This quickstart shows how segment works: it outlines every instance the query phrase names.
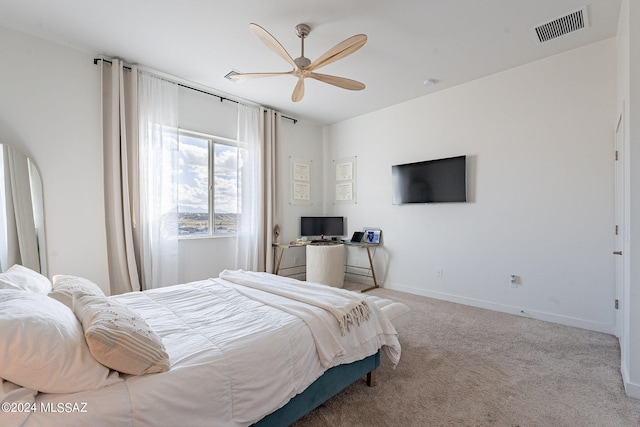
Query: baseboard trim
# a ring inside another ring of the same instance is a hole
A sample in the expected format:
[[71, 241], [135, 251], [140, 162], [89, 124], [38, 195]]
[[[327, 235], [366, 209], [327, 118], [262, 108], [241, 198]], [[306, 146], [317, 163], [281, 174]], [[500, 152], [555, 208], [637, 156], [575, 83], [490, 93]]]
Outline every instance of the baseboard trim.
[[640, 399], [640, 384], [633, 383], [629, 381], [629, 377], [628, 373], [624, 364], [622, 364], [621, 369], [621, 373], [625, 390], [626, 395], [636, 399]]
[[606, 324], [564, 315], [533, 310], [526, 307], [519, 307], [495, 303], [477, 299], [463, 297], [451, 294], [426, 290], [385, 282], [384, 287], [387, 289], [395, 290], [441, 300], [458, 303], [485, 309], [517, 315], [579, 328], [599, 332], [615, 335], [615, 325], [611, 324]]

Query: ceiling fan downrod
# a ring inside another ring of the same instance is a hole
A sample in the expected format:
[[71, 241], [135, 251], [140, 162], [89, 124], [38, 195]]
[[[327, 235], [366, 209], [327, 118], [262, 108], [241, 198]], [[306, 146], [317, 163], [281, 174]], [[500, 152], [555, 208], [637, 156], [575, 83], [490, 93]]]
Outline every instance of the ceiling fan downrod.
[[293, 60], [299, 68], [303, 68], [309, 66], [311, 63], [310, 59], [306, 58], [304, 55], [304, 41], [310, 32], [310, 26], [306, 24], [298, 24], [295, 28], [297, 36], [301, 39], [301, 56]]

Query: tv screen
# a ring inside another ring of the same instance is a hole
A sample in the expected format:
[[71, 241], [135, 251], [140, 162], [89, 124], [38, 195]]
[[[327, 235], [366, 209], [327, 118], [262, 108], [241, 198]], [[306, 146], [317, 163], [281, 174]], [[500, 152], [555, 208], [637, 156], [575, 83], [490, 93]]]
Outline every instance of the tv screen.
[[466, 156], [453, 157], [392, 166], [392, 201], [394, 205], [414, 203], [466, 202]]
[[300, 231], [301, 236], [315, 237], [316, 236], [344, 236], [344, 217], [337, 217], [319, 216], [317, 217], [301, 217], [301, 226]]

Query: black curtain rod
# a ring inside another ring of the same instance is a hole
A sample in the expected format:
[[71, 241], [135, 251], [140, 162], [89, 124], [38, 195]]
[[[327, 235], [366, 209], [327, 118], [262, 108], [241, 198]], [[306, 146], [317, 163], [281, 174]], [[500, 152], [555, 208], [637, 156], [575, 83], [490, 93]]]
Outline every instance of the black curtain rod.
[[[235, 103], [240, 103], [238, 101], [228, 98], [215, 94], [199, 89], [186, 85], [180, 83], [176, 83], [178, 86], [202, 93], [219, 98], [220, 102], [227, 101]], [[98, 65], [98, 61], [102, 61], [111, 64], [113, 62], [102, 58], [94, 58], [93, 61], [94, 65]], [[284, 115], [281, 115], [282, 118], [290, 120], [295, 124], [296, 124], [298, 120]], [[125, 66], [122, 67], [128, 70], [131, 70], [131, 67]]]

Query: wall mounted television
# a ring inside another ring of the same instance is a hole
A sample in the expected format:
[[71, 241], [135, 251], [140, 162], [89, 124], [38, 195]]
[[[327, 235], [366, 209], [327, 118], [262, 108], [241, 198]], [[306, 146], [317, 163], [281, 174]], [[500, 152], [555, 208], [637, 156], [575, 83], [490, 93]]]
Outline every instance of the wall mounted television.
[[392, 201], [394, 205], [418, 203], [466, 202], [466, 156], [453, 157], [392, 166]]
[[324, 216], [308, 216], [304, 217], [301, 217], [300, 226], [300, 235], [308, 237], [318, 237], [322, 238], [329, 237], [335, 237], [344, 236], [344, 217]]

